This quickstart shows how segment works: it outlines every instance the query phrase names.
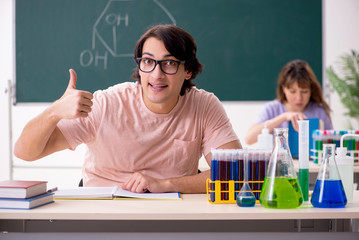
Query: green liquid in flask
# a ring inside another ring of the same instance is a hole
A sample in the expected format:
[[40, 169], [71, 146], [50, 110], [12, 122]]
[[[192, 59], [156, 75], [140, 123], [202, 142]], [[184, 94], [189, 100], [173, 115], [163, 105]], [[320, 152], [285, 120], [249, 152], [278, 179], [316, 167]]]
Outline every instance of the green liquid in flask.
[[263, 206], [268, 208], [285, 209], [290, 209], [299, 207], [303, 203], [303, 199], [300, 187], [297, 178], [274, 178], [266, 177], [263, 186], [260, 197], [260, 202]]

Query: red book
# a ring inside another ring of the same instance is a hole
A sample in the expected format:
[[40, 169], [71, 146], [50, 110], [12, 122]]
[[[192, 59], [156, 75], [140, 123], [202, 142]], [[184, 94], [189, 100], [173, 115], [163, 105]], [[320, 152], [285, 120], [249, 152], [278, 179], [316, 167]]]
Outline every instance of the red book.
[[0, 181], [0, 198], [17, 198], [21, 199], [28, 198], [42, 194], [43, 194], [48, 191], [47, 190], [47, 181], [35, 181], [15, 180], [9, 180], [5, 181]]

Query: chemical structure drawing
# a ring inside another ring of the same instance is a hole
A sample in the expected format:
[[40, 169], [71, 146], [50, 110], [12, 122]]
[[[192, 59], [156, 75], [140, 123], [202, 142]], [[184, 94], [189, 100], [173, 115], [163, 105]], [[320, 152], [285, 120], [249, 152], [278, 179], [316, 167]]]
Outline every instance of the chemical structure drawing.
[[144, 30], [145, 31], [150, 26], [158, 24], [172, 24], [176, 25], [176, 21], [172, 15], [163, 4], [156, 0], [147, 1], [141, 0], [109, 0], [103, 11], [97, 19], [93, 26], [92, 39], [92, 45], [91, 49], [86, 49], [81, 52], [80, 57], [80, 65], [83, 67], [87, 67], [91, 66], [100, 67], [106, 70], [108, 66], [109, 56], [114, 58], [133, 57], [133, 50], [136, 42]]

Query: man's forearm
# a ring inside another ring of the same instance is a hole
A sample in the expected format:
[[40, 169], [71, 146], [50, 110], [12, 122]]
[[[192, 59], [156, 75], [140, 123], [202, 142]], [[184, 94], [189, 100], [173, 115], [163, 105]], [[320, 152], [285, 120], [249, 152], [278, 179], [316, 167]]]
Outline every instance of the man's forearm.
[[208, 170], [201, 173], [195, 175], [169, 179], [166, 180], [166, 191], [169, 192], [193, 193], [206, 193], [206, 181], [210, 176], [210, 171]]
[[40, 156], [47, 144], [52, 133], [56, 127], [59, 120], [52, 117], [50, 109], [46, 109], [43, 113], [31, 120], [24, 128], [20, 136], [15, 145], [14, 153], [18, 157], [22, 159], [30, 161], [35, 160]]

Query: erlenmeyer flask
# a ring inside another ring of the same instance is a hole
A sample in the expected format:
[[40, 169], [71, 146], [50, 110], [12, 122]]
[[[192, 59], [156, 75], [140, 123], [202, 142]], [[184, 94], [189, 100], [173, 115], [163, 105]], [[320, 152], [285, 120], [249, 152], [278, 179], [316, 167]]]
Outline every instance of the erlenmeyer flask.
[[342, 182], [339, 173], [335, 159], [335, 144], [323, 144], [323, 160], [319, 171], [311, 200], [312, 206], [320, 208], [343, 208], [347, 204], [347, 200]]
[[268, 208], [289, 209], [299, 207], [303, 201], [303, 197], [301, 189], [299, 185], [292, 158], [288, 144], [288, 128], [274, 128], [275, 146], [272, 153], [261, 192], [260, 197], [260, 201], [261, 205]]

